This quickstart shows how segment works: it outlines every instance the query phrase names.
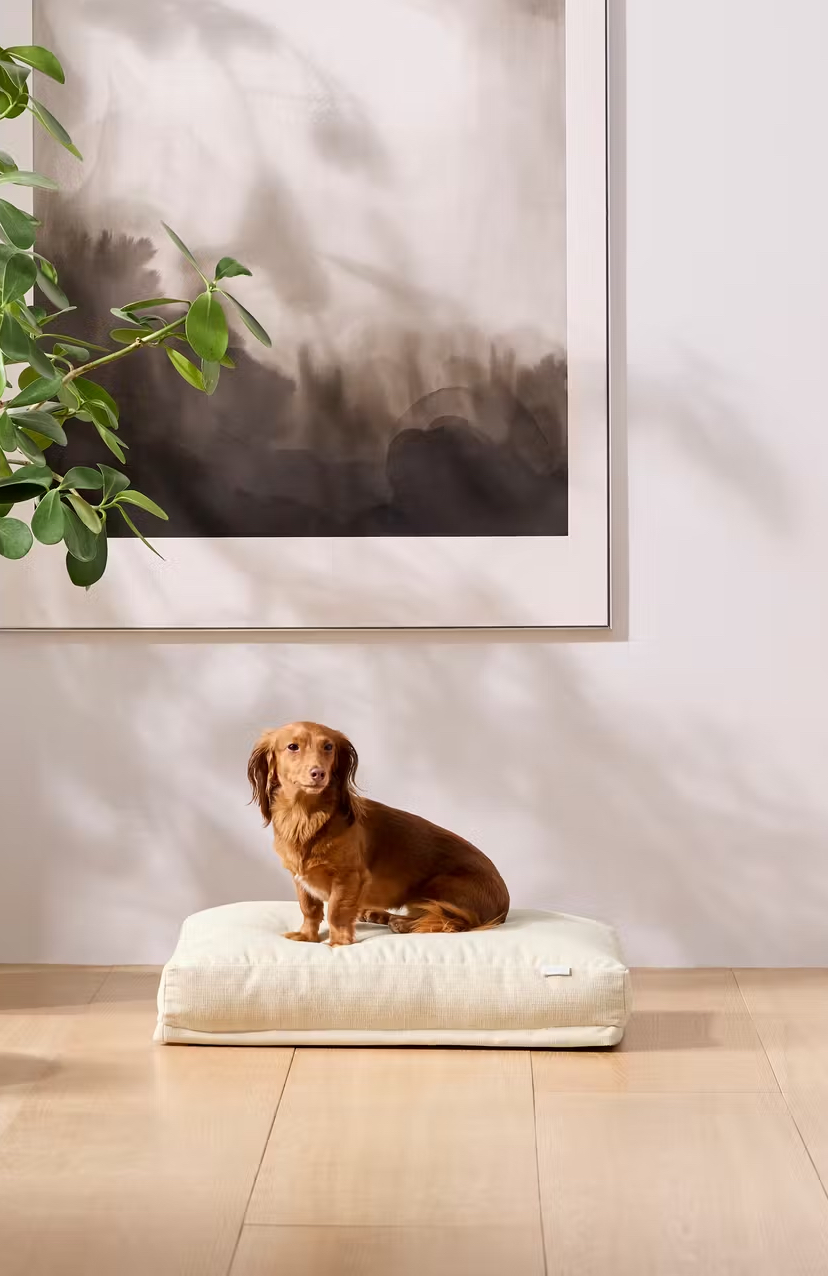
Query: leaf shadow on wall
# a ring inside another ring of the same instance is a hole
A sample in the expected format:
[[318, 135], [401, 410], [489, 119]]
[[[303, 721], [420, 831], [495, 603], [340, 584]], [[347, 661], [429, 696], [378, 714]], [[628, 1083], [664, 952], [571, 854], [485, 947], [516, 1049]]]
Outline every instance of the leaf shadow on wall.
[[[716, 965], [820, 962], [828, 889], [823, 869], [826, 820], [799, 802], [795, 776], [781, 777], [707, 710], [670, 722], [601, 695], [601, 660], [625, 660], [624, 647], [585, 650], [529, 637], [488, 636], [485, 641], [420, 634], [352, 635], [239, 643], [238, 635], [115, 635], [33, 639], [16, 663], [21, 688], [35, 678], [55, 711], [49, 749], [61, 762], [50, 774], [48, 801], [43, 802], [39, 767], [26, 768], [12, 798], [30, 830], [28, 896], [10, 881], [7, 906], [26, 914], [34, 953], [49, 937], [37, 931], [71, 881], [77, 918], [60, 923], [75, 960], [163, 960], [185, 913], [231, 900], [293, 895], [246, 800], [245, 764], [252, 742], [263, 727], [308, 716], [351, 733], [363, 756], [360, 780], [371, 795], [449, 825], [481, 846], [502, 868], [517, 906], [543, 907], [606, 918], [642, 948], [669, 953], [669, 963]], [[117, 918], [118, 955], [86, 948], [84, 907], [100, 911], [101, 900]], [[42, 737], [14, 687], [10, 689], [14, 731], [24, 756], [42, 758]], [[222, 569], [245, 567], [240, 547], [225, 541], [217, 549]], [[248, 582], [250, 608], [264, 608], [267, 582]], [[459, 604], [479, 604], [479, 589], [470, 581]], [[413, 553], [406, 568], [415, 579], [419, 568]]]
[[[208, 60], [210, 73], [231, 83], [233, 97], [248, 98], [248, 85], [228, 61], [228, 52], [243, 48], [259, 54], [263, 50], [286, 57], [300, 67], [315, 98], [314, 126], [310, 137], [320, 153], [334, 165], [348, 171], [358, 170], [363, 176], [382, 182], [392, 170], [391, 159], [362, 104], [339, 77], [294, 43], [270, 21], [264, 21], [236, 6], [208, 0], [195, 8], [186, 0], [143, 0], [140, 6], [111, 3], [107, 0], [83, 0], [82, 18], [90, 25], [125, 37], [149, 54], [160, 48], [166, 51], [188, 38], [197, 39], [202, 55]], [[549, 0], [524, 0], [529, 5]]]

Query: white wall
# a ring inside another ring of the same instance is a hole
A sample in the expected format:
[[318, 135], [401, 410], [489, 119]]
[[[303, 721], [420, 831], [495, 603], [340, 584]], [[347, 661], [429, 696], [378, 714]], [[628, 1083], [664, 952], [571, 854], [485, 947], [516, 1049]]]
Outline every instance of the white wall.
[[163, 961], [185, 912], [221, 901], [288, 893], [247, 797], [244, 773], [248, 746], [260, 726], [295, 716], [317, 717], [351, 732], [362, 754], [361, 779], [372, 795], [419, 810], [477, 840], [503, 867], [516, 903], [591, 913], [617, 922], [634, 963], [808, 964], [828, 962], [828, 502], [825, 497], [828, 438], [823, 377], [828, 339], [828, 184], [825, 177], [828, 5], [815, 0], [628, 0], [629, 643], [393, 639], [245, 644], [141, 637], [4, 637], [0, 961]]

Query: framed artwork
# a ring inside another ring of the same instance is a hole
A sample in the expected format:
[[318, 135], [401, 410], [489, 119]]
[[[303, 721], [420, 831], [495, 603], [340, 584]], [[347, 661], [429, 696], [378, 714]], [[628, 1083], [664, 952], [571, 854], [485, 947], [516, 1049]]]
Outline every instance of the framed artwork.
[[[67, 84], [41, 83], [39, 93], [84, 153], [82, 165], [41, 131], [26, 138], [36, 168], [60, 181], [60, 194], [36, 192], [35, 210], [43, 222], [37, 248], [57, 264], [63, 289], [79, 309], [64, 322], [69, 334], [107, 344], [112, 307], [143, 297], [195, 295], [197, 281], [160, 226], [165, 220], [208, 264], [230, 251], [254, 272], [233, 290], [272, 335], [268, 351], [241, 328], [230, 339], [236, 367], [210, 399], [185, 385], [162, 352], [146, 351], [99, 376], [119, 401], [132, 482], [169, 512], [169, 523], [143, 523], [163, 561], [126, 533], [112, 538], [107, 575], [88, 592], [68, 583], [60, 550], [37, 545], [23, 562], [0, 562], [0, 626], [11, 628], [602, 628], [610, 625], [606, 0], [121, 0], [7, 0], [17, 39], [52, 47], [65, 65]], [[92, 433], [72, 440], [73, 460], [105, 460]]]

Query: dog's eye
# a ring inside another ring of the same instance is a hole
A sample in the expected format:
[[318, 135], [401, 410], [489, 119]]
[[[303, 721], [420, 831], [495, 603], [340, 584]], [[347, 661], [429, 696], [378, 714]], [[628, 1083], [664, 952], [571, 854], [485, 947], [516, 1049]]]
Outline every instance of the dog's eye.
[[323, 747], [324, 751], [329, 752], [333, 751], [333, 746], [331, 742], [327, 742]]
[[298, 743], [292, 742], [286, 747], [291, 751], [298, 751], [299, 747]]

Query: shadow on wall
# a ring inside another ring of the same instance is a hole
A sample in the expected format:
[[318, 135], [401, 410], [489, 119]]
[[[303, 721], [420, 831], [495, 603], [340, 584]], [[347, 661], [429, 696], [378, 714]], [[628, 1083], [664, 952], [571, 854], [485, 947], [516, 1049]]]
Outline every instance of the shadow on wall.
[[[290, 897], [291, 890], [247, 801], [244, 763], [260, 727], [295, 717], [315, 717], [352, 733], [363, 757], [362, 780], [374, 797], [414, 809], [472, 838], [501, 865], [517, 903], [609, 917], [631, 938], [630, 958], [649, 960], [655, 950], [677, 964], [821, 962], [828, 889], [824, 868], [825, 820], [780, 799], [744, 757], [744, 741], [723, 732], [714, 715], [671, 725], [602, 701], [597, 673], [609, 651], [590, 649], [590, 666], [567, 641], [441, 639], [413, 634], [373, 640], [354, 634], [305, 643], [276, 641], [239, 645], [237, 639], [119, 636], [14, 639], [15, 678], [6, 689], [6, 711], [22, 760], [6, 800], [11, 828], [20, 829], [0, 904], [6, 959], [49, 958], [51, 942], [80, 960], [164, 960], [184, 913], [232, 899]], [[795, 506], [784, 466], [750, 428], [718, 370], [689, 361], [671, 381], [630, 377], [631, 416], [638, 435], [655, 436], [680, 455], [683, 476], [696, 471], [721, 486], [722, 496], [776, 539], [794, 527]], [[29, 686], [56, 710], [45, 747], [39, 718], [30, 711]], [[243, 573], [243, 548], [225, 541], [218, 553]], [[44, 797], [43, 764], [50, 764]]]
[[675, 377], [658, 379], [632, 374], [629, 381], [628, 416], [639, 430], [657, 434], [680, 453], [683, 460], [741, 502], [745, 513], [777, 534], [790, 533], [795, 523], [795, 498], [782, 461], [752, 429], [735, 403], [733, 388], [711, 363], [688, 353]]
[[[5, 805], [20, 833], [0, 904], [8, 960], [47, 956], [50, 941], [72, 949], [78, 960], [164, 960], [184, 913], [232, 899], [290, 897], [290, 884], [273, 859], [253, 809], [246, 809], [245, 761], [260, 727], [301, 715], [326, 720], [352, 734], [363, 757], [361, 779], [373, 796], [417, 810], [470, 836], [501, 865], [517, 903], [606, 916], [620, 924], [634, 961], [658, 951], [677, 964], [822, 962], [828, 886], [824, 871], [825, 820], [779, 799], [744, 757], [743, 742], [700, 713], [667, 730], [663, 721], [602, 700], [596, 673], [571, 646], [525, 639], [478, 642], [401, 636], [368, 642], [363, 634], [306, 643], [127, 636], [76, 639], [32, 638], [14, 647], [15, 677], [6, 690], [6, 708], [21, 759]], [[721, 487], [723, 496], [777, 537], [793, 527], [794, 501], [783, 468], [733, 406], [715, 369], [689, 364], [671, 381], [630, 378], [631, 416]], [[181, 0], [154, 0], [151, 6], [100, 6], [102, 14], [134, 14], [148, 42], [184, 12]], [[215, 53], [228, 32], [224, 6], [199, 7], [199, 19]], [[30, 703], [31, 685], [55, 711], [47, 747]], [[242, 551], [227, 543], [220, 552], [229, 560]], [[520, 0], [533, 13], [541, 0]]]
[[[474, 839], [502, 868], [516, 904], [603, 916], [619, 924], [633, 962], [657, 950], [668, 964], [780, 964], [821, 960], [828, 887], [823, 868], [825, 823], [780, 799], [743, 758], [744, 742], [723, 734], [720, 725], [701, 716], [677, 726], [603, 702], [580, 654], [569, 646], [500, 640], [486, 643], [352, 636], [335, 643], [256, 643], [124, 635], [120, 638], [36, 639], [20, 650], [10, 700], [21, 757], [44, 759], [41, 725], [24, 712], [23, 689], [35, 678], [45, 699], [61, 708], [50, 729], [50, 780], [45, 801], [40, 765], [22, 769], [14, 791], [15, 824], [27, 830], [27, 849], [17, 857], [6, 896], [6, 958], [42, 957], [51, 942], [78, 960], [164, 960], [185, 913], [244, 898], [292, 897], [292, 890], [248, 801], [244, 764], [259, 729], [301, 716], [327, 721], [351, 734], [364, 759], [359, 779], [372, 796], [421, 813]], [[220, 552], [230, 557], [243, 552], [227, 541]]]

